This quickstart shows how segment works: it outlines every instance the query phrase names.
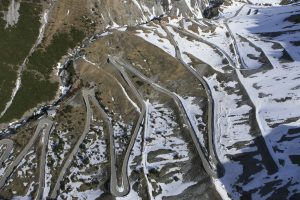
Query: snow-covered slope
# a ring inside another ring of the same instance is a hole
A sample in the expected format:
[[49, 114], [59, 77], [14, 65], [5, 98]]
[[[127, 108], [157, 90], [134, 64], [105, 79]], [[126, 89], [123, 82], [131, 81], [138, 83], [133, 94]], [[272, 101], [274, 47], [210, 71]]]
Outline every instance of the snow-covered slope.
[[[195, 70], [204, 76], [211, 89], [215, 104], [215, 144], [219, 158], [225, 167], [225, 176], [215, 183], [219, 190], [225, 189], [230, 197], [236, 199], [250, 195], [255, 199], [267, 199], [279, 195], [283, 198], [288, 198], [295, 194], [300, 192], [299, 173], [297, 173], [299, 166], [300, 150], [299, 145], [300, 109], [300, 81], [299, 14], [299, 4], [294, 4], [286, 6], [270, 7], [238, 3], [234, 3], [228, 7], [223, 6], [223, 12], [217, 20], [166, 19], [164, 24], [176, 42], [183, 59], [187, 63]], [[142, 28], [148, 32], [137, 31], [137, 35], [149, 42], [159, 47], [170, 55], [175, 56], [174, 46], [170, 46], [171, 42], [166, 33], [157, 25], [146, 25]], [[265, 1], [259, 3], [273, 3], [277, 6], [280, 1]], [[198, 64], [199, 60], [210, 66]], [[282, 194], [281, 190], [287, 191]]]
[[208, 0], [154, 0], [125, 0], [121, 1], [117, 0], [112, 0], [108, 1], [104, 1], [100, 6], [96, 8], [93, 6], [97, 4], [91, 4], [91, 10], [100, 10], [102, 19], [106, 21], [120, 25], [134, 25], [149, 21], [154, 18], [165, 14], [173, 17], [182, 16], [189, 17], [202, 18], [202, 12], [208, 4]]
[[[201, 12], [208, 6], [213, 7], [213, 2], [206, 0], [67, 0], [53, 2], [53, 7], [49, 8], [49, 23], [43, 24], [43, 40], [39, 37], [40, 45], [50, 45], [57, 32], [67, 33], [75, 27], [85, 33], [86, 38], [57, 64], [58, 73], [67, 85], [64, 94], [56, 104], [42, 109], [28, 121], [12, 124], [11, 128], [0, 137], [0, 160], [4, 165], [0, 169], [0, 199], [10, 199], [16, 196], [34, 198], [43, 190], [43, 197], [51, 196], [60, 199], [152, 199], [243, 199], [299, 199], [300, 191], [300, 48], [300, 3], [282, 6], [279, 0], [226, 0], [220, 8], [220, 14], [212, 19], [204, 19]], [[52, 131], [35, 131], [41, 134], [40, 142], [34, 142], [30, 135], [43, 115], [54, 125]], [[19, 6], [13, 2], [9, 14], [4, 16], [9, 28], [14, 27], [19, 20], [15, 12]], [[28, 168], [26, 160], [29, 155], [34, 159], [34, 169]], [[19, 152], [27, 148], [31, 149], [23, 159]], [[30, 171], [31, 177], [19, 176], [25, 171]], [[8, 174], [16, 159], [18, 167]], [[24, 61], [24, 71], [29, 69]], [[37, 182], [45, 182], [45, 187]]]

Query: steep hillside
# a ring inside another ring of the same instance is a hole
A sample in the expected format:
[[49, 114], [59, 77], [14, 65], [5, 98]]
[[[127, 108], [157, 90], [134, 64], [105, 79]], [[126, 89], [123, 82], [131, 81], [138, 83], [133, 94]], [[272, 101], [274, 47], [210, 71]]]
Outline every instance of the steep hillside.
[[[1, 2], [3, 13], [1, 28], [3, 31], [3, 38], [12, 50], [21, 53], [12, 63], [8, 59], [3, 56], [3, 70], [8, 71], [4, 73], [3, 84], [7, 82], [7, 85], [0, 90], [3, 90], [0, 101], [1, 118], [0, 122], [8, 122], [14, 119], [20, 118], [25, 112], [54, 98], [58, 87], [56, 78], [53, 72], [54, 67], [67, 52], [81, 42], [84, 36], [90, 36], [100, 32], [104, 32], [107, 28], [127, 25], [131, 26], [147, 22], [156, 17], [166, 14], [176, 17], [178, 16], [193, 17], [202, 17], [201, 11], [207, 6], [207, 1], [138, 1], [101, 1], [89, 0], [75, 1], [71, 0], [57, 1], [39, 1], [39, 4], [29, 3], [32, 1], [7, 1]], [[26, 23], [30, 23], [34, 26], [28, 26], [23, 30], [26, 34], [18, 37]], [[36, 10], [31, 15], [31, 20], [26, 13], [30, 10]], [[10, 28], [16, 33], [10, 34], [9, 39], [4, 35], [10, 32]], [[6, 55], [11, 55], [9, 48]], [[20, 45], [15, 45], [11, 42], [16, 42]], [[13, 68], [4, 65], [12, 65]]]
[[0, 4], [0, 71], [0, 199], [26, 198], [45, 199], [204, 199], [298, 199], [300, 194], [299, 170], [300, 160], [300, 110], [300, 47], [300, 4], [296, 2], [283, 2], [279, 0], [216, 1], [198, 0], [65, 0], [57, 1], [3, 0]]

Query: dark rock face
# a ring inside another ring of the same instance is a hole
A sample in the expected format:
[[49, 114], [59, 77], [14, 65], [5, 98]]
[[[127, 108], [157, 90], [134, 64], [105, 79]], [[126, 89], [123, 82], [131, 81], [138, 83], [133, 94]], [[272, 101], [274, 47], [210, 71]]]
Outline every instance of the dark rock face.
[[281, 5], [285, 5], [297, 2], [300, 0], [282, 0], [280, 4]]
[[219, 7], [223, 4], [223, 0], [214, 0], [209, 2], [209, 6], [204, 9], [203, 13], [203, 17], [210, 19], [214, 17], [218, 16], [219, 12]]
[[203, 17], [210, 19], [218, 15], [219, 13], [218, 8], [216, 7], [207, 7], [203, 12]]
[[164, 12], [170, 11], [169, 10], [169, 1], [167, 0], [162, 0], [162, 4]]
[[292, 15], [285, 19], [284, 21], [288, 21], [292, 23], [296, 24], [300, 23], [300, 14], [295, 14], [293, 15]]

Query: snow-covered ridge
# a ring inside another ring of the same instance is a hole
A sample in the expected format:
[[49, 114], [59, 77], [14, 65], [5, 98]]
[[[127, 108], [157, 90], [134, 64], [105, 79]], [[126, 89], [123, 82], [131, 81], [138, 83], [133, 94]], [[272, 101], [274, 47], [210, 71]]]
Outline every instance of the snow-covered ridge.
[[208, 0], [153, 0], [124, 0], [118, 2], [117, 7], [113, 1], [107, 1], [100, 10], [102, 19], [107, 23], [107, 22], [111, 25], [115, 25], [117, 24], [121, 26], [126, 25], [135, 25], [147, 22], [154, 18], [158, 17], [162, 15], [167, 15], [171, 17], [176, 17], [180, 16], [196, 18], [202, 18], [202, 13], [208, 4]]

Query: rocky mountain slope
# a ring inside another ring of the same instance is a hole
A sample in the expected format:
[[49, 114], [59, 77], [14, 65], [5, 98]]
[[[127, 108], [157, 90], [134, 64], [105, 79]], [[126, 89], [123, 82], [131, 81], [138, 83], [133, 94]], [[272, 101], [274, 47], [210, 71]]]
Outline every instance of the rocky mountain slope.
[[4, 0], [0, 2], [0, 42], [2, 49], [0, 56], [0, 199], [20, 198], [51, 199], [261, 199], [298, 199], [300, 193], [299, 172], [300, 111], [300, 94], [299, 3], [276, 0], [227, 1], [185, 0], [68, 0], [56, 1]]

